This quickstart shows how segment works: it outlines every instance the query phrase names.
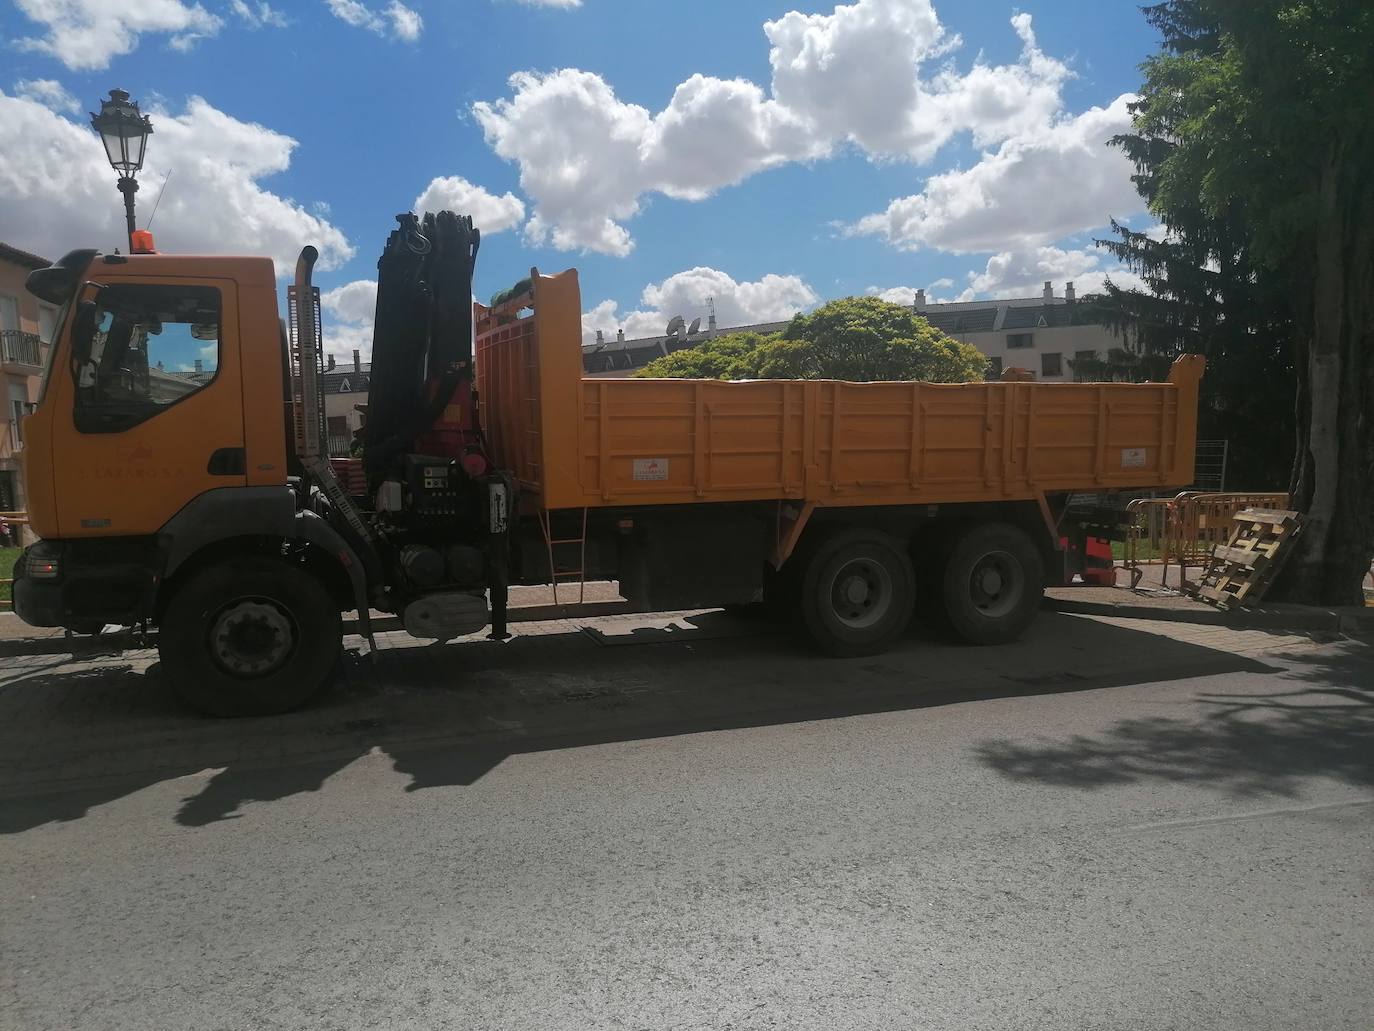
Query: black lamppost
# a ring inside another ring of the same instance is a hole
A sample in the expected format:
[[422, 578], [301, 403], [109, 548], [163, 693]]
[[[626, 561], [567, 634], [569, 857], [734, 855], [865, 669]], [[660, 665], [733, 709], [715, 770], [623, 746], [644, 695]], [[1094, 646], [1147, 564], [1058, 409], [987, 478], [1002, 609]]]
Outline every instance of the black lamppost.
[[92, 126], [100, 135], [112, 168], [121, 175], [116, 186], [124, 198], [129, 243], [132, 251], [132, 236], [135, 230], [134, 199], [138, 186], [135, 176], [143, 165], [147, 138], [153, 132], [149, 116], [142, 114], [137, 103], [129, 101], [129, 93], [120, 89], [111, 89], [109, 100], [102, 100], [100, 114], [92, 114]]

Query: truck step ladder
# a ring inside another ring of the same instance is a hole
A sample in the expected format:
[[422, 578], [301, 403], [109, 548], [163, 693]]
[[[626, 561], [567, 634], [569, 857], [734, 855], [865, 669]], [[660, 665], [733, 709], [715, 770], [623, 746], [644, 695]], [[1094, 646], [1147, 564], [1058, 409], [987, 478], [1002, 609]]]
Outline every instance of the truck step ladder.
[[[580, 512], [580, 529], [569, 531], [578, 535], [556, 537], [554, 527], [554, 511], [542, 509], [540, 513], [540, 523], [546, 545], [554, 604], [559, 604], [558, 587], [560, 580], [566, 581], [576, 579], [579, 589], [578, 605], [585, 601], [586, 567], [586, 542], [587, 508], [583, 507]], [[578, 550], [577, 568], [560, 569], [555, 560], [555, 548], [570, 548], [575, 546]], [[563, 510], [574, 516], [577, 510]]]

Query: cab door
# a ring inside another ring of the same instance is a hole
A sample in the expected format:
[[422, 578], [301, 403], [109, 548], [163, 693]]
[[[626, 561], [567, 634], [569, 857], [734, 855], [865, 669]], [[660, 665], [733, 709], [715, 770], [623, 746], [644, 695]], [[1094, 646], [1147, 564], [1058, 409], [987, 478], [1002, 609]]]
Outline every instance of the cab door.
[[71, 339], [63, 350], [66, 366], [52, 369], [52, 483], [60, 537], [153, 535], [188, 502], [208, 490], [245, 485], [242, 389], [237, 291], [233, 280], [202, 278], [128, 278], [103, 283], [96, 296], [95, 328], [87, 347]]

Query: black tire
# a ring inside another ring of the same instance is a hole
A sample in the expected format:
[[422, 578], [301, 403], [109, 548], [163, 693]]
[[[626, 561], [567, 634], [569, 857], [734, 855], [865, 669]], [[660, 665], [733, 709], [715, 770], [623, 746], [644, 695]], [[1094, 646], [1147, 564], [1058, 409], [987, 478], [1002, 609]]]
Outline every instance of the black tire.
[[799, 604], [803, 624], [812, 640], [824, 650], [838, 657], [856, 657], [883, 652], [905, 631], [912, 617], [915, 582], [910, 560], [903, 542], [877, 530], [847, 529], [833, 533], [808, 550], [800, 579]]
[[944, 565], [942, 595], [948, 624], [957, 638], [971, 644], [1001, 644], [1017, 639], [1032, 621], [1041, 604], [1044, 587], [1043, 561], [1039, 551], [1026, 532], [1015, 526], [1003, 523], [988, 523], [973, 527], [955, 541]]
[[175, 693], [190, 706], [210, 716], [227, 717], [277, 714], [296, 708], [316, 694], [333, 676], [342, 645], [339, 607], [324, 586], [300, 568], [269, 559], [252, 557], [212, 566], [191, 575], [170, 600], [160, 626], [159, 651], [163, 669]]

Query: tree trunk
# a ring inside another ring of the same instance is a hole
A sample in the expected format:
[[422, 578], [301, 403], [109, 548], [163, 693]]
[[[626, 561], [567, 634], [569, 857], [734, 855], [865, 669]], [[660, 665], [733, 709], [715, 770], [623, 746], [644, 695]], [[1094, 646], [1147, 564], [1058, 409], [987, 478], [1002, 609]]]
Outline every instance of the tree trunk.
[[1279, 589], [1288, 600], [1327, 605], [1363, 605], [1362, 585], [1374, 555], [1374, 363], [1370, 359], [1374, 258], [1364, 184], [1351, 181], [1341, 159], [1340, 144], [1333, 143], [1321, 167], [1314, 240], [1311, 330], [1299, 385], [1299, 434], [1292, 489], [1294, 507], [1306, 513], [1305, 527]]

